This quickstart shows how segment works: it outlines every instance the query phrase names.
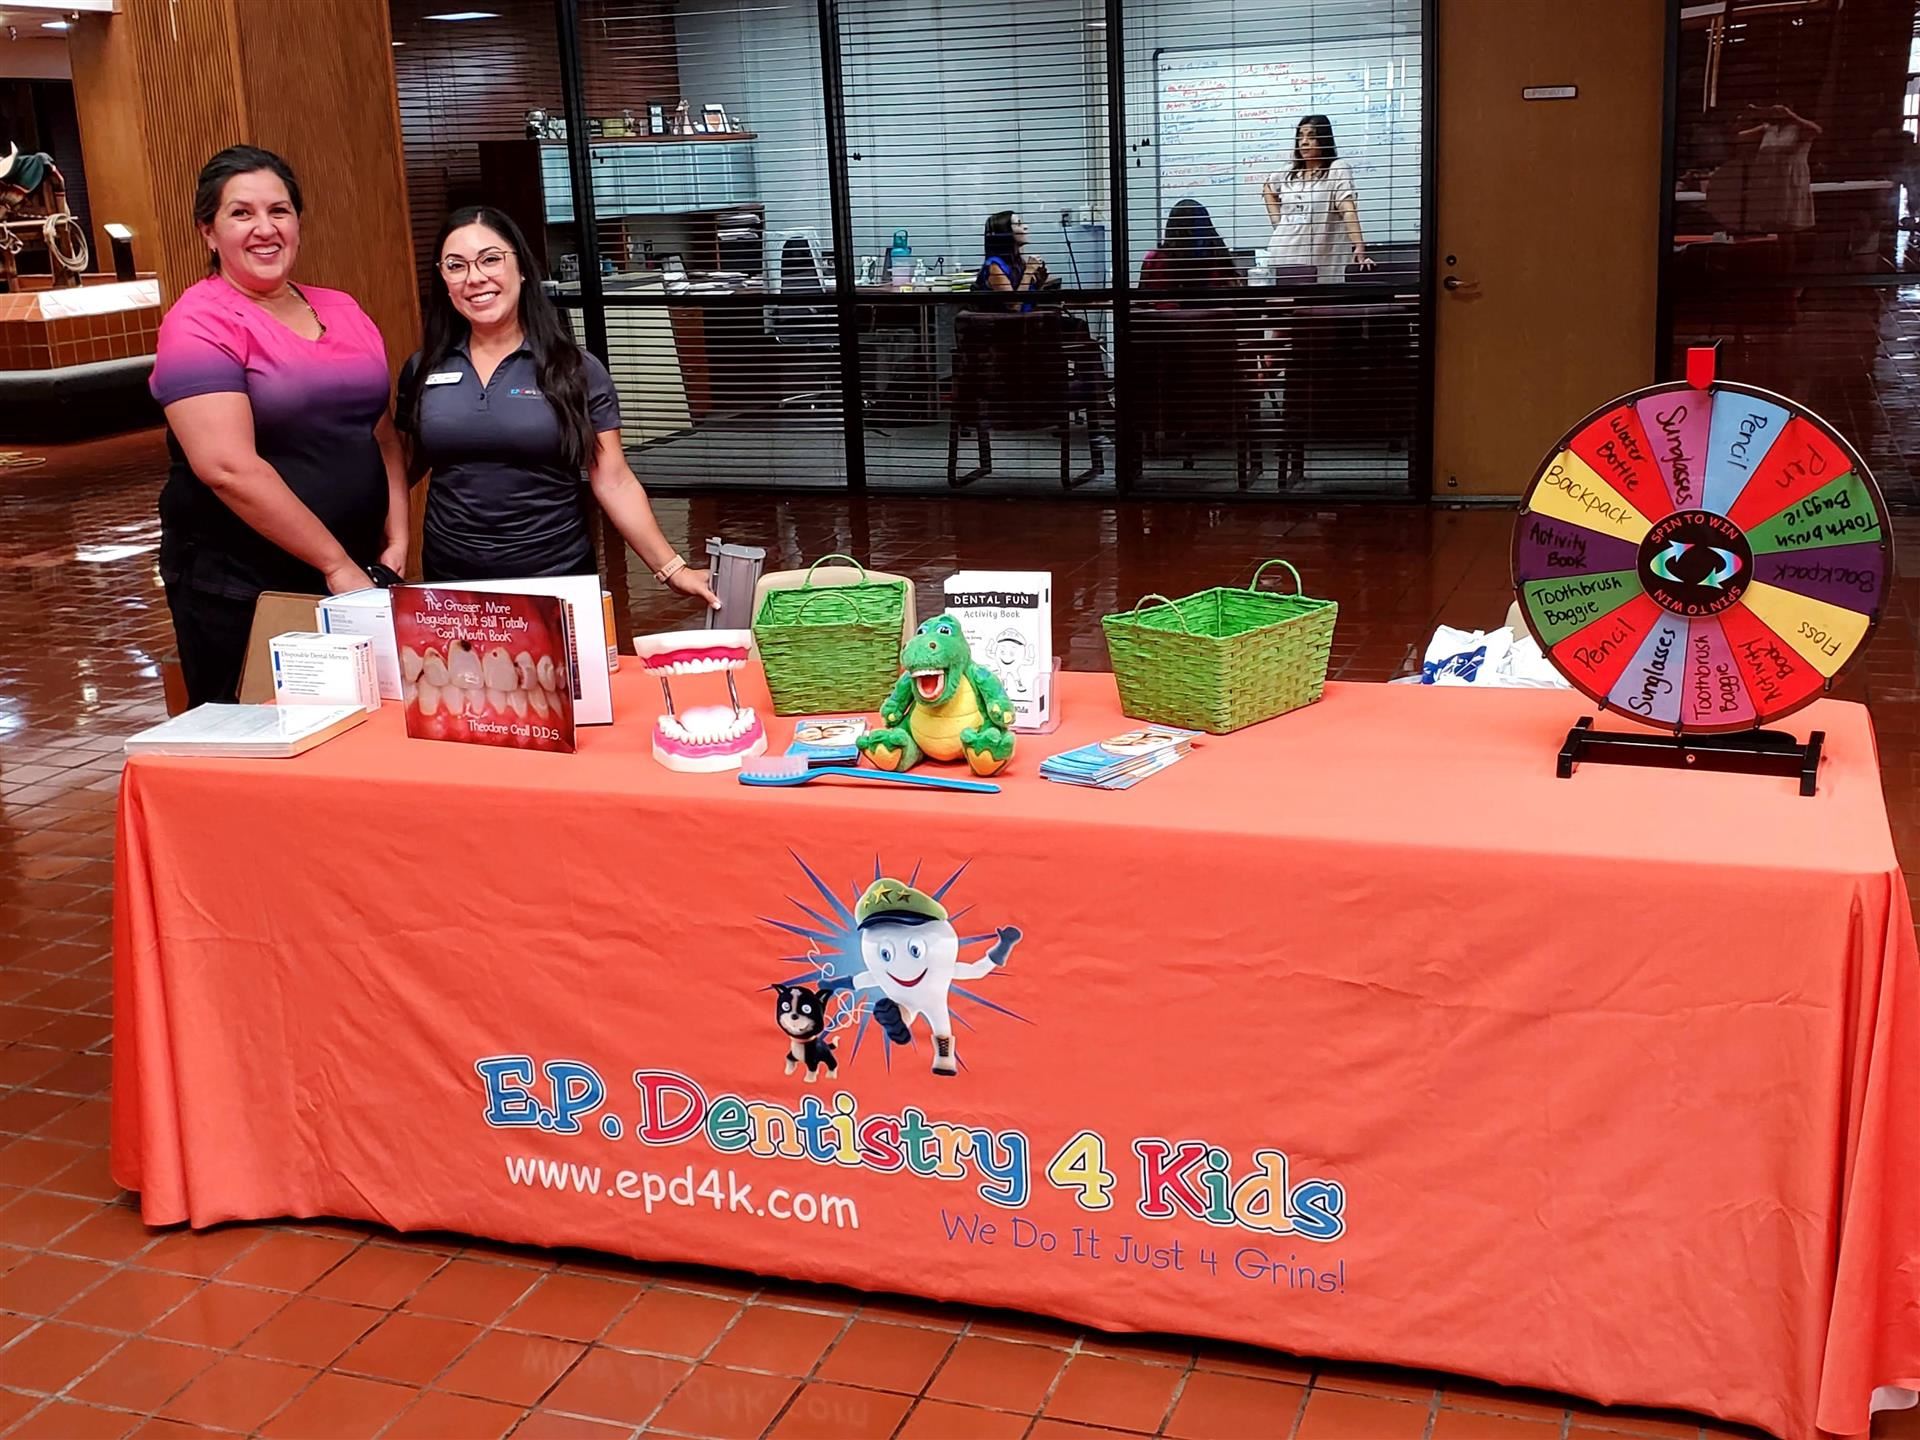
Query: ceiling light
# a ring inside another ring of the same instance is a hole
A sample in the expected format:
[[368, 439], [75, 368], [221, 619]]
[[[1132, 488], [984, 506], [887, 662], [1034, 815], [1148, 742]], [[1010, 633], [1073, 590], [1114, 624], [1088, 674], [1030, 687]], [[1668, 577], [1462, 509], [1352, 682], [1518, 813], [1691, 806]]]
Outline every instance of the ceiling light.
[[423, 16], [427, 20], [448, 22], [471, 21], [498, 18], [497, 12], [470, 11], [457, 11]]

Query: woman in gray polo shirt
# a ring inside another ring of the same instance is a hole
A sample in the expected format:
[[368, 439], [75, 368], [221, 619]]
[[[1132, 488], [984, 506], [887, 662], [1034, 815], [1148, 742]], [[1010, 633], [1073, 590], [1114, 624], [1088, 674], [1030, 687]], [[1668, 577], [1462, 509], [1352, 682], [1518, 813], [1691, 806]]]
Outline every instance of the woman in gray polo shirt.
[[606, 368], [574, 342], [545, 292], [522, 233], [509, 217], [490, 206], [457, 209], [443, 225], [435, 250], [440, 283], [431, 288], [422, 349], [402, 367], [396, 420], [411, 442], [414, 475], [431, 472], [423, 530], [422, 567], [429, 582], [592, 573], [596, 569], [587, 497], [589, 489], [622, 536], [663, 584], [717, 607], [706, 570], [691, 569], [665, 538], [622, 450], [618, 399]]

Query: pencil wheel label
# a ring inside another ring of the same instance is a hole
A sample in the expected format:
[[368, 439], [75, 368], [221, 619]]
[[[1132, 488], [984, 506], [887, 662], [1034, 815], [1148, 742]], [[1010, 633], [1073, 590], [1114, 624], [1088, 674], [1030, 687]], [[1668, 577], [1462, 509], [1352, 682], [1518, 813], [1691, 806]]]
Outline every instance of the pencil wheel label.
[[1512, 572], [1521, 614], [1548, 659], [1573, 686], [1607, 710], [1676, 733], [1734, 731], [1764, 726], [1821, 697], [1856, 657], [1879, 620], [1892, 559], [1885, 505], [1865, 461], [1826, 421], [1790, 399], [1748, 386], [1720, 382], [1699, 389], [1678, 381], [1624, 394], [1586, 417], [1549, 450], [1526, 493], [1512, 541]]

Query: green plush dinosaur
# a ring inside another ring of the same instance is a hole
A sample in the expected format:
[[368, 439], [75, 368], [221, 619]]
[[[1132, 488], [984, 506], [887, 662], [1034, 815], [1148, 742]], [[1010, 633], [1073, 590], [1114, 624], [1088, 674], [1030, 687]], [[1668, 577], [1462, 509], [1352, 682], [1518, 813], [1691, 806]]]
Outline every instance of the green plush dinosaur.
[[1013, 758], [1014, 738], [1010, 731], [1015, 713], [1001, 684], [990, 671], [976, 663], [958, 621], [943, 613], [926, 621], [901, 650], [902, 677], [879, 709], [883, 728], [863, 735], [856, 744], [880, 770], [907, 771], [925, 758], [951, 762], [964, 759], [978, 776], [999, 774]]

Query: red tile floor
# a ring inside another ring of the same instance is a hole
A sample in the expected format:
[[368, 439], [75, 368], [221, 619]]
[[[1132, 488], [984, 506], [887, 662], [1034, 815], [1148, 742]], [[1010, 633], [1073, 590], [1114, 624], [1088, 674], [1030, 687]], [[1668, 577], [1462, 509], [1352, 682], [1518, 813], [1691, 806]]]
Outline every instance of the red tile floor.
[[[148, 1230], [107, 1171], [112, 826], [120, 738], [162, 714], [156, 663], [169, 634], [153, 561], [160, 442], [148, 434], [57, 452], [34, 468], [0, 454], [0, 1431], [9, 1436], [102, 1437], [244, 1433], [276, 1437], [611, 1437], [635, 1435], [926, 1440], [1055, 1440], [1148, 1433], [1191, 1440], [1545, 1440], [1582, 1435], [1714, 1436], [1749, 1433], [1682, 1416], [1616, 1410], [1431, 1375], [1323, 1364], [1223, 1345], [1097, 1335], [1025, 1317], [611, 1260], [328, 1224], [239, 1225], [202, 1233]], [[660, 503], [669, 535], [767, 544], [779, 563], [848, 550], [887, 568], [936, 578], [959, 563], [1054, 569], [1069, 665], [1100, 663], [1099, 615], [1146, 592], [1233, 580], [1254, 557], [1282, 553], [1343, 605], [1334, 666], [1346, 678], [1387, 679], [1438, 622], [1496, 625], [1504, 614], [1507, 514], [1422, 509], [736, 497]], [[1920, 707], [1913, 636], [1920, 586], [1910, 569], [1851, 689], [1874, 706], [1898, 842], [1910, 873], [1920, 862]], [[649, 626], [672, 615], [643, 573], [636, 591]], [[1920, 1437], [1913, 1414], [1880, 1419], [1875, 1436]], [[1920, 522], [1905, 520], [1899, 536], [1920, 557]]]

